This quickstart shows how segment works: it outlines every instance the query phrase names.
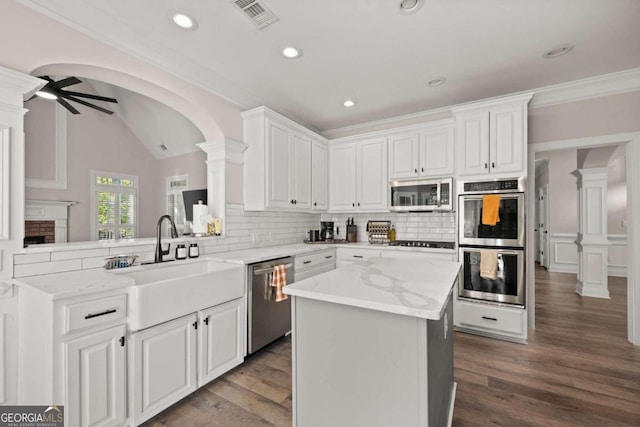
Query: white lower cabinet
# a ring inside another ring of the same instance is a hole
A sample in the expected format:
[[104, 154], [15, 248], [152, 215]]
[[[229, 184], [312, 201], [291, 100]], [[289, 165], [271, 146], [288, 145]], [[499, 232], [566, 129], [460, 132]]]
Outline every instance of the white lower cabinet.
[[126, 348], [125, 344], [126, 326], [123, 325], [92, 334], [65, 343], [66, 363], [66, 379], [67, 401], [65, 407], [68, 426], [99, 426], [103, 427], [124, 425], [126, 418]]
[[411, 258], [420, 257], [424, 259], [448, 261], [456, 261], [456, 253], [416, 251], [406, 250], [398, 250], [390, 249], [386, 246], [377, 248], [373, 247], [350, 248], [337, 248], [337, 268], [357, 262], [376, 257], [391, 258]]
[[200, 347], [198, 374], [198, 385], [202, 386], [243, 362], [245, 353], [245, 346], [246, 340], [244, 322], [246, 315], [244, 300], [242, 298], [201, 311], [199, 315], [201, 322], [199, 343]]
[[527, 316], [526, 310], [518, 307], [511, 307], [481, 302], [477, 302], [454, 298], [454, 326], [459, 330], [476, 334], [518, 342], [526, 342], [527, 336]]
[[246, 338], [245, 331], [245, 298], [241, 298], [136, 332], [132, 334], [131, 364], [129, 383], [133, 426], [137, 426], [183, 398], [202, 386], [242, 363], [244, 359]]
[[132, 404], [131, 405], [134, 425], [140, 424], [197, 389], [197, 316], [194, 314], [164, 323], [132, 334], [132, 363], [130, 374]]

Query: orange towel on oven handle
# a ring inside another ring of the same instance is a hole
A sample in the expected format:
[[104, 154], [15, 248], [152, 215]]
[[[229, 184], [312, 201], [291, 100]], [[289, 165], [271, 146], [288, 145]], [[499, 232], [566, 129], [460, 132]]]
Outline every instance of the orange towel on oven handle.
[[500, 195], [495, 195], [483, 195], [482, 216], [482, 224], [485, 225], [495, 226], [500, 220], [499, 215]]
[[289, 297], [283, 292], [283, 288], [287, 285], [287, 280], [286, 269], [285, 265], [278, 265], [274, 267], [272, 277], [272, 281], [271, 286], [275, 288], [276, 292], [276, 303], [287, 299]]

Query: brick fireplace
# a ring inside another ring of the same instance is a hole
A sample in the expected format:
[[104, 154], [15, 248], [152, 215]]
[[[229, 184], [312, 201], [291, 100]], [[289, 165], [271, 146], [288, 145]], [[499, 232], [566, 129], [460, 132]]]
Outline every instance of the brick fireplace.
[[29, 245], [47, 243], [62, 243], [67, 242], [68, 218], [68, 207], [77, 203], [68, 201], [25, 200], [25, 245]]
[[28, 220], [25, 223], [25, 244], [29, 245], [34, 244], [51, 243], [55, 243], [55, 220], [32, 221]]

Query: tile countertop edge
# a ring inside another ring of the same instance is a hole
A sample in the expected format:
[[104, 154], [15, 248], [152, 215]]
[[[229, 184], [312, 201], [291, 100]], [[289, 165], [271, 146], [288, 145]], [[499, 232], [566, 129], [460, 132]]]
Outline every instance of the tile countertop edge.
[[367, 261], [363, 261], [294, 283], [284, 288], [284, 293], [291, 296], [311, 299], [432, 320], [440, 319], [452, 289], [460, 272], [461, 264], [457, 262], [449, 262], [426, 263], [421, 260], [411, 259], [374, 258]]

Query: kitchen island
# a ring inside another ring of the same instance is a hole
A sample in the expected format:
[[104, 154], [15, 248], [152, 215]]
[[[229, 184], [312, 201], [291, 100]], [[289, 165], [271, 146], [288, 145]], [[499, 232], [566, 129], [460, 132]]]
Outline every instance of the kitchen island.
[[438, 426], [450, 425], [455, 395], [455, 384], [453, 380], [452, 291], [457, 282], [460, 263], [411, 259], [376, 258], [337, 269], [285, 287], [284, 292], [292, 297], [293, 345], [293, 424], [299, 426]]

